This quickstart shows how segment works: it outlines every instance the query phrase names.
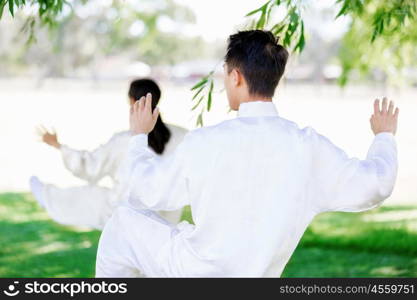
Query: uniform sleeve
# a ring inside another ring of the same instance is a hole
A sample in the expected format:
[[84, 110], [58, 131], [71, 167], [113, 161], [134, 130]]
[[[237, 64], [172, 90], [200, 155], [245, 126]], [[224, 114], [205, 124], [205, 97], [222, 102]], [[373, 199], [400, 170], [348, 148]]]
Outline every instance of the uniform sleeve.
[[116, 144], [116, 138], [114, 137], [107, 142], [107, 143], [100, 146], [92, 151], [75, 150], [63, 144], [60, 149], [65, 167], [75, 176], [85, 180], [91, 183], [95, 183], [110, 173], [114, 167], [114, 161], [112, 153]]
[[396, 143], [393, 134], [385, 132], [376, 135], [368, 151], [366, 159], [362, 160], [355, 158], [349, 158], [344, 151], [334, 145], [326, 138], [316, 133], [311, 129], [310, 136], [312, 144], [312, 172], [313, 192], [311, 193], [313, 207], [319, 212], [330, 211], [337, 211], [356, 212], [371, 209], [380, 205], [384, 200], [390, 196], [393, 190], [396, 178], [398, 165]]
[[162, 157], [158, 157], [148, 148], [147, 135], [141, 134], [131, 138], [129, 144], [128, 156], [129, 170], [129, 204], [136, 208], [145, 208], [155, 210], [174, 210], [179, 209], [189, 204], [188, 177], [187, 159], [190, 152], [190, 138], [188, 134], [172, 154]]

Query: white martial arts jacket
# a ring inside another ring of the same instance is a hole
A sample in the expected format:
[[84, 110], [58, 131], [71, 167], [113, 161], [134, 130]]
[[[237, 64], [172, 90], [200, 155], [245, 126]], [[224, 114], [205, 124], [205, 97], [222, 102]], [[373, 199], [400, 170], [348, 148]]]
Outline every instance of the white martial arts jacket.
[[390, 132], [376, 135], [365, 160], [350, 158], [326, 138], [309, 127], [301, 129], [294, 123], [278, 116], [275, 106], [270, 102], [250, 102], [241, 105], [236, 119], [223, 122], [215, 126], [198, 129], [188, 133], [173, 155], [161, 160], [155, 160], [155, 155], [148, 149], [146, 135], [138, 135], [131, 138], [129, 146], [130, 174], [129, 203], [136, 208], [146, 207], [153, 210], [174, 209], [190, 204], [195, 226], [184, 222], [180, 223], [172, 237], [158, 253], [162, 276], [202, 276], [206, 277], [223, 276], [280, 276], [303, 233], [316, 214], [327, 211], [341, 211], [356, 212], [374, 208], [392, 193], [397, 171], [397, 152], [394, 137]]
[[[126, 169], [127, 163], [126, 159], [128, 146], [131, 135], [131, 131], [125, 131], [114, 134], [108, 142], [100, 146], [93, 151], [75, 150], [63, 144], [60, 148], [64, 165], [74, 176], [85, 180], [91, 185], [95, 185], [104, 177], [109, 176], [113, 183], [113, 188], [110, 190], [109, 201], [114, 205], [126, 198], [127, 191], [126, 180]], [[163, 155], [167, 155], [173, 152], [185, 135], [187, 130], [170, 124], [166, 124], [171, 133], [171, 137], [165, 148]], [[154, 152], [150, 147], [149, 151]]]

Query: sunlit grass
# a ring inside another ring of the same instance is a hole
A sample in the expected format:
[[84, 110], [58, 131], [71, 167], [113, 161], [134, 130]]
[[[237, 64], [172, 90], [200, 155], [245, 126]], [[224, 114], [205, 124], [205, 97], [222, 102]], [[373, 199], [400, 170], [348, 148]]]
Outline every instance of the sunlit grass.
[[341, 249], [354, 249], [376, 253], [392, 253], [417, 257], [417, 230], [410, 229], [417, 224], [417, 218], [392, 219], [387, 217], [383, 220], [377, 221], [372, 217], [377, 215], [380, 220], [384, 214], [391, 216], [394, 211], [397, 214], [412, 214], [417, 211], [417, 207], [407, 206], [386, 206], [372, 211], [361, 213], [329, 213], [323, 214], [317, 217], [308, 229], [303, 238], [301, 245], [306, 247], [319, 246]]
[[61, 226], [52, 221], [48, 217], [31, 197], [25, 194], [6, 193], [0, 195], [0, 275], [1, 277], [89, 277], [94, 275], [94, 267], [97, 244], [100, 232], [91, 230], [82, 232], [77, 231], [70, 227]]
[[[358, 214], [350, 213], [328, 213], [318, 216], [307, 230], [283, 274], [284, 277], [417, 277], [417, 206], [385, 206], [372, 211]], [[58, 225], [49, 219], [47, 215], [28, 194], [5, 193], [0, 195], [0, 277], [94, 277], [95, 256], [100, 232], [93, 230]], [[186, 208], [183, 215], [184, 219], [191, 220], [190, 209]]]

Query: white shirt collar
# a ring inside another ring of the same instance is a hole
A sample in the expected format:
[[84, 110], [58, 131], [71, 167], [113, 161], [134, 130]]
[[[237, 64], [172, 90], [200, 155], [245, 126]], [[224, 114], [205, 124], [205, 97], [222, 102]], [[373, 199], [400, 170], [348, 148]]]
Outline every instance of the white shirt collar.
[[254, 102], [249, 102], [241, 103], [238, 112], [238, 117], [263, 117], [278, 116], [278, 114], [277, 110], [275, 106], [272, 102], [262, 101], [252, 101]]

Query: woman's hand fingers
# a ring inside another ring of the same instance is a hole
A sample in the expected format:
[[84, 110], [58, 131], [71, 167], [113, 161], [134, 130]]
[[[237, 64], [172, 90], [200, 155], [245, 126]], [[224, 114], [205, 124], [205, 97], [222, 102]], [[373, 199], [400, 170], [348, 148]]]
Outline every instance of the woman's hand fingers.
[[159, 109], [157, 106], [154, 110], [152, 115], [153, 117], [154, 122], [156, 122], [159, 115]]
[[151, 93], [148, 93], [146, 96], [145, 107], [146, 113], [151, 114], [152, 114], [152, 97]]

